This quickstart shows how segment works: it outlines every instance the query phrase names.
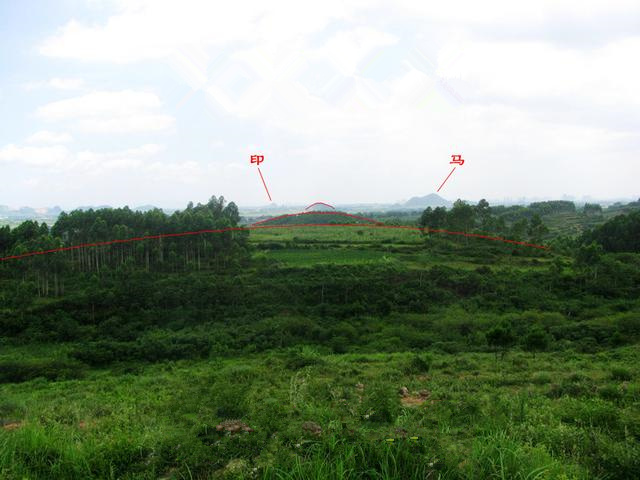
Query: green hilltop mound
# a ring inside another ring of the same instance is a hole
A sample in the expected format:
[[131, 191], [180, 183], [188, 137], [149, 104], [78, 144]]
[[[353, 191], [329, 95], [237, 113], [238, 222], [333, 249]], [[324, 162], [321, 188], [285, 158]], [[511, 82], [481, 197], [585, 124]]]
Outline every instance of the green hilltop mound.
[[330, 225], [353, 224], [373, 224], [377, 222], [359, 216], [337, 211], [311, 211], [279, 216], [257, 222], [258, 225], [294, 225], [325, 224]]

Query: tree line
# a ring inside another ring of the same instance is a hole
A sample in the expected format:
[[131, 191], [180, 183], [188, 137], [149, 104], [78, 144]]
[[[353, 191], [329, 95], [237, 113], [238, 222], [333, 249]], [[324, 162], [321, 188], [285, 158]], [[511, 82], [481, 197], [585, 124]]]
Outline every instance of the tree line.
[[[171, 238], [161, 238], [139, 242], [127, 242], [98, 246], [88, 246], [64, 252], [27, 257], [13, 262], [3, 262], [0, 271], [20, 274], [23, 280], [33, 280], [37, 286], [37, 292], [39, 296], [64, 294], [63, 273], [68, 272], [90, 272], [98, 274], [104, 271], [142, 269], [146, 271], [182, 271], [192, 269], [222, 269], [237, 265], [248, 258], [247, 243], [247, 232], [229, 232]], [[134, 211], [127, 207], [83, 210], [75, 210], [69, 213], [62, 212], [51, 229], [46, 224], [28, 220], [12, 230], [8, 226], [0, 228], [0, 255], [4, 257], [71, 246], [117, 240], [123, 240], [143, 236], [236, 227], [240, 219], [238, 208], [233, 201], [227, 204], [224, 197], [212, 196], [207, 203], [194, 205], [190, 202], [186, 209], [168, 215], [158, 208], [144, 212]]]
[[544, 211], [537, 208], [530, 218], [522, 217], [515, 221], [508, 223], [505, 215], [498, 215], [485, 199], [480, 200], [476, 205], [472, 205], [459, 199], [453, 205], [451, 209], [444, 207], [428, 208], [424, 210], [419, 220], [419, 225], [424, 228], [431, 229], [446, 229], [455, 231], [492, 233], [499, 235], [507, 236], [511, 239], [519, 241], [527, 240], [533, 243], [540, 243], [550, 231], [543, 222], [539, 211]]

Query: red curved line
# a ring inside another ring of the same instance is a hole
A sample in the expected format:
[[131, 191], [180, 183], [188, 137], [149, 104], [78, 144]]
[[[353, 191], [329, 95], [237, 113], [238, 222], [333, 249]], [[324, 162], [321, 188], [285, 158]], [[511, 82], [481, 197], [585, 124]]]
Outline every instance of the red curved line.
[[329, 207], [335, 210], [335, 207], [331, 205], [324, 202], [316, 202], [312, 204], [305, 208], [305, 210], [307, 210], [312, 207], [316, 205], [324, 205]]
[[282, 215], [259, 221], [252, 224], [252, 226], [259, 225], [276, 220], [290, 217], [294, 217], [302, 215], [339, 215], [357, 219], [369, 222], [375, 224], [381, 225], [382, 223], [370, 218], [349, 214], [344, 212], [330, 211], [318, 211], [306, 212], [302, 212]]
[[[423, 231], [423, 228], [403, 225], [402, 226], [378, 224], [374, 225], [368, 224], [311, 224], [289, 225], [254, 225], [246, 227], [231, 227], [220, 229], [209, 229], [196, 231], [153, 235], [82, 244], [40, 251], [29, 252], [17, 255], [0, 258], [0, 261], [4, 261], [51, 253], [74, 250], [89, 247], [94, 247], [120, 243], [129, 243], [137, 241], [172, 237], [176, 237], [205, 234], [206, 233], [222, 233], [232, 231], [246, 231], [262, 229], [285, 228], [320, 227], [364, 227], [371, 228], [404, 229], [416, 231]], [[485, 235], [424, 228], [430, 233], [443, 233], [453, 235], [460, 235], [468, 237], [473, 237], [519, 245], [546, 250], [550, 250], [550, 247]]]

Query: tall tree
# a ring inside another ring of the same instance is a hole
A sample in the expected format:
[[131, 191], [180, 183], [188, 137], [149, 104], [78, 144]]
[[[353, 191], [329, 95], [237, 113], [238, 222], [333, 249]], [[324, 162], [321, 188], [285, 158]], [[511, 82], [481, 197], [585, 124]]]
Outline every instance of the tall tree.
[[448, 227], [453, 230], [465, 231], [469, 231], [473, 228], [475, 215], [474, 208], [462, 200], [457, 199], [452, 208], [448, 213], [447, 218]]
[[548, 229], [543, 223], [541, 218], [539, 214], [534, 214], [529, 223], [527, 231], [530, 241], [536, 243], [540, 243], [544, 235], [548, 233]]

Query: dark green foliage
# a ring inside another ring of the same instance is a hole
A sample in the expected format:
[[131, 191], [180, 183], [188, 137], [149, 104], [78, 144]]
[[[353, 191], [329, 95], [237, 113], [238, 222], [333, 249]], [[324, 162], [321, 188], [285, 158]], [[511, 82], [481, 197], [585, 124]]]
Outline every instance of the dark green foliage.
[[437, 229], [442, 228], [446, 226], [447, 217], [447, 213], [446, 208], [442, 207], [436, 207], [434, 211], [431, 207], [427, 207], [422, 214], [419, 223], [421, 226], [426, 227]]
[[362, 401], [361, 410], [364, 415], [368, 415], [368, 419], [373, 422], [391, 423], [395, 420], [400, 411], [400, 404], [398, 392], [394, 388], [387, 384], [381, 383], [372, 385], [368, 390], [366, 398]]
[[592, 231], [585, 234], [583, 242], [588, 243], [594, 241], [601, 245], [606, 252], [640, 252], [640, 211], [636, 211], [625, 215], [619, 215], [596, 228]]
[[582, 210], [584, 215], [596, 215], [601, 214], [603, 210], [601, 206], [599, 204], [595, 204], [585, 203]]
[[490, 329], [486, 334], [486, 338], [489, 345], [496, 350], [500, 350], [504, 356], [504, 354], [508, 348], [512, 346], [515, 342], [515, 336], [511, 325], [505, 321], [500, 324]]
[[40, 377], [50, 380], [64, 380], [80, 378], [84, 375], [84, 369], [77, 363], [66, 362], [66, 361], [55, 360], [53, 361], [34, 361], [24, 362], [6, 361], [0, 362], [0, 383], [16, 383], [28, 381]]
[[137, 360], [154, 362], [162, 360], [193, 359], [206, 357], [211, 349], [211, 343], [208, 339], [195, 336], [172, 336], [165, 334], [144, 337], [135, 342], [119, 342], [107, 341], [91, 342], [78, 348], [71, 352], [71, 357], [93, 366], [105, 366], [115, 362], [123, 362]]
[[434, 359], [429, 355], [413, 355], [407, 364], [405, 368], [405, 373], [410, 374], [420, 374], [427, 373], [430, 369]]
[[[236, 419], [241, 418], [246, 415], [248, 410], [247, 397], [247, 390], [240, 384], [223, 384], [223, 388], [216, 388], [212, 400], [215, 410], [216, 416], [221, 419]], [[220, 434], [215, 437], [219, 438]]]
[[550, 338], [548, 334], [542, 328], [538, 327], [532, 327], [527, 334], [524, 340], [524, 345], [527, 350], [533, 352], [545, 351], [550, 343]]
[[546, 215], [551, 213], [568, 212], [572, 213], [576, 211], [575, 204], [570, 201], [559, 200], [554, 201], [534, 202], [528, 205], [528, 209], [534, 214], [542, 215]]
[[623, 392], [621, 388], [617, 385], [613, 384], [609, 384], [602, 387], [598, 389], [598, 395], [604, 399], [612, 401], [620, 401], [623, 397]]
[[632, 380], [633, 376], [631, 372], [628, 369], [620, 367], [616, 367], [611, 370], [611, 377], [613, 380], [624, 381], [628, 381]]
[[321, 357], [315, 352], [308, 349], [296, 349], [288, 352], [285, 364], [288, 369], [294, 370], [298, 370], [308, 366], [323, 364]]
[[342, 336], [338, 336], [332, 338], [329, 343], [330, 347], [331, 347], [334, 353], [347, 353], [348, 349], [349, 342], [347, 338]]
[[551, 398], [559, 398], [564, 396], [573, 397], [584, 397], [586, 396], [591, 397], [595, 392], [595, 387], [591, 379], [585, 378], [569, 378], [562, 379], [560, 383], [551, 384], [547, 393], [547, 396]]

